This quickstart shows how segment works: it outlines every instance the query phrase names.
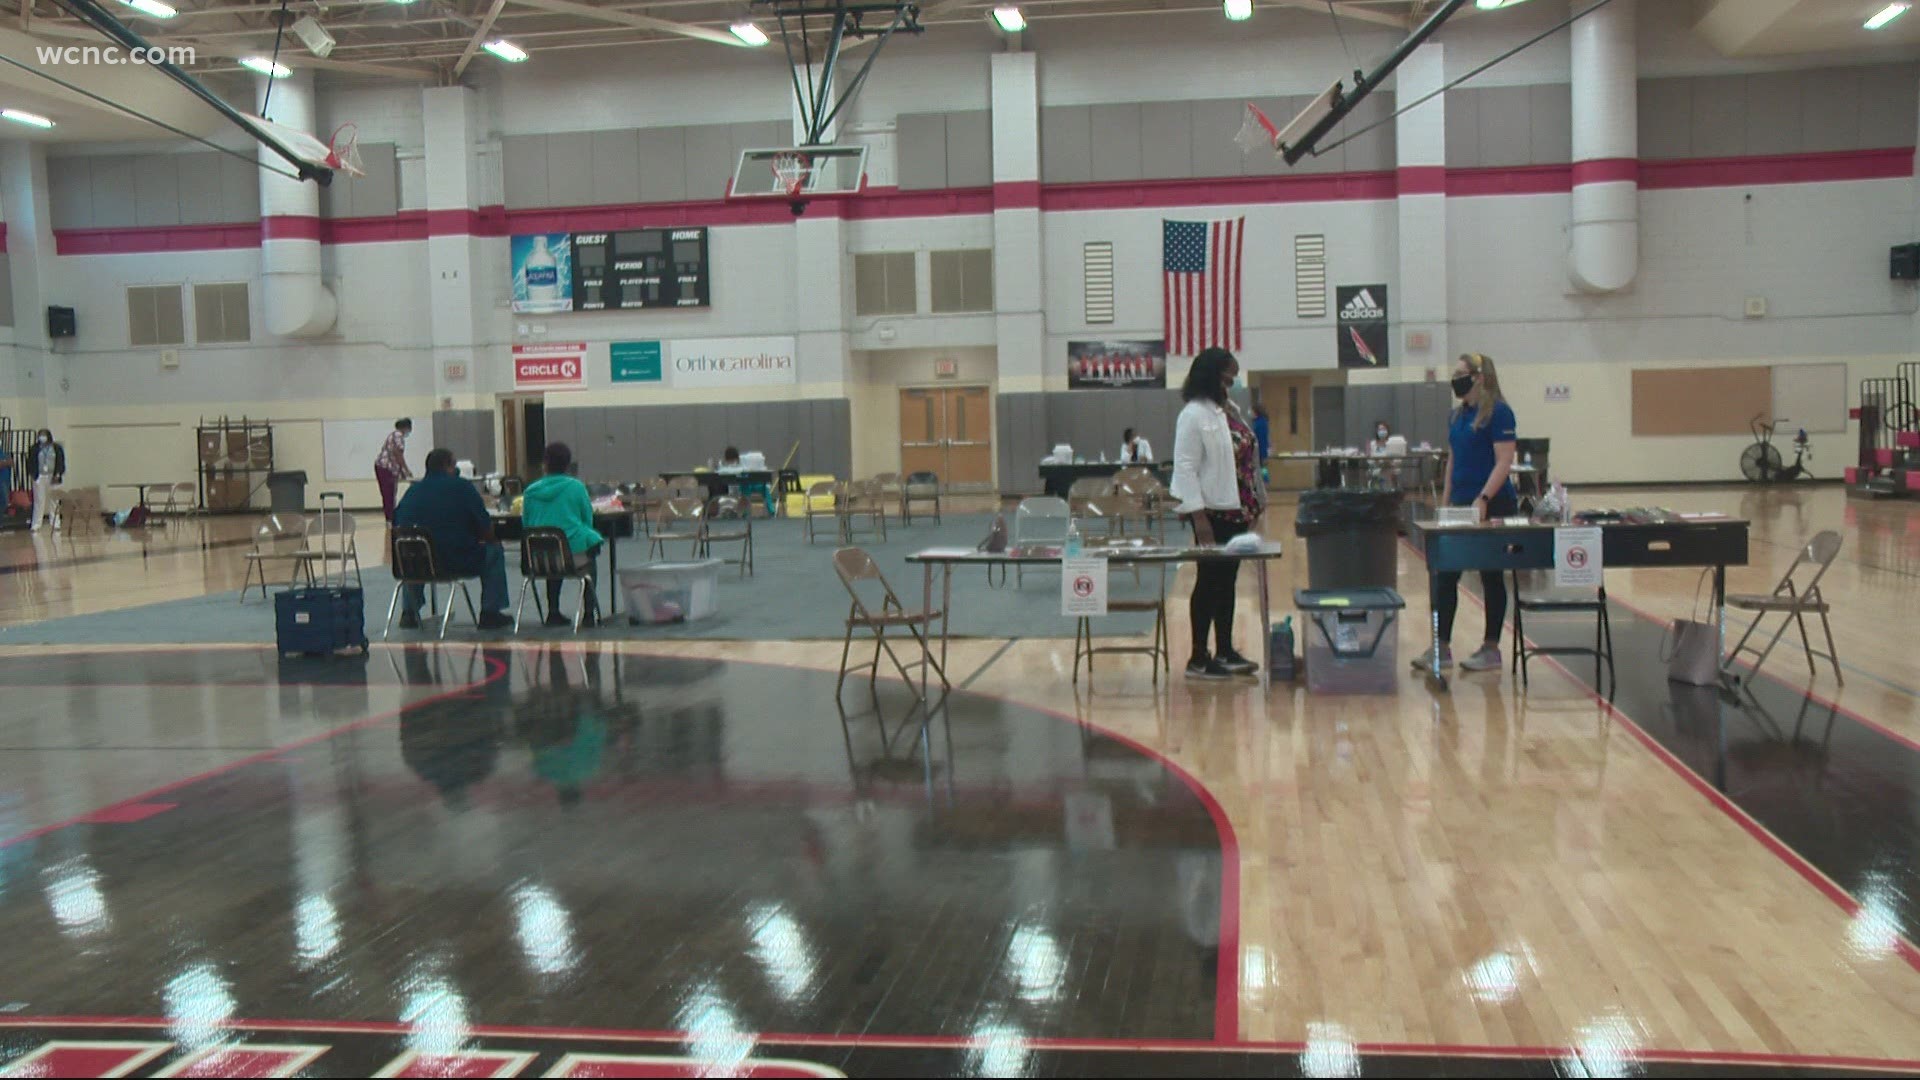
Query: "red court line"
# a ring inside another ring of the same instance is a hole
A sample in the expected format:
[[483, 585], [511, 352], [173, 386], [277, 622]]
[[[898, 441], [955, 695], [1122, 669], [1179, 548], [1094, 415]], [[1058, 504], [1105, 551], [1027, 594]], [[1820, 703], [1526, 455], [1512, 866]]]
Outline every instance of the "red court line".
[[[1848, 891], [1803, 857], [1744, 810], [1725, 796], [1649, 734], [1638, 723], [1574, 674], [1554, 656], [1539, 657], [1561, 672], [1569, 682], [1597, 703], [1645, 748], [1761, 844], [1850, 916], [1857, 915], [1862, 906]], [[1911, 968], [1920, 973], [1920, 952], [1903, 933], [1895, 936], [1895, 948]], [[1412, 549], [1424, 566], [1424, 554], [1405, 538], [1401, 541]], [[1484, 601], [1476, 593], [1468, 592], [1467, 597], [1484, 609]]]
[[[1805, 1055], [1741, 1051], [1702, 1051], [1649, 1048], [1622, 1055], [1636, 1062], [1756, 1065], [1851, 1068], [1893, 1072], [1920, 1072], [1920, 1059], [1873, 1058], [1847, 1055]], [[1299, 1041], [1239, 1041], [1059, 1038], [1035, 1037], [1018, 1040], [1023, 1048], [1064, 1051], [1166, 1053], [1239, 1052], [1279, 1054], [1304, 1054], [1310, 1044]], [[996, 1039], [973, 1036], [882, 1036], [764, 1032], [751, 1035], [756, 1042], [804, 1047], [928, 1049], [967, 1049], [993, 1045]], [[694, 1037], [688, 1032], [500, 1025], [474, 1025], [465, 1030], [471, 1037], [572, 1042], [684, 1043]], [[1533, 1059], [1577, 1059], [1583, 1055], [1577, 1047], [1355, 1042], [1351, 1045], [1355, 1053], [1384, 1056], [1477, 1057]], [[407, 1035], [417, 1030], [411, 1024], [382, 1021], [324, 1021], [230, 1019], [214, 1022], [222, 1030], [308, 1034]], [[35, 1018], [0, 1017], [0, 1030], [66, 1027], [106, 1029], [164, 1029], [172, 1022], [163, 1018], [56, 1016]]]
[[482, 655], [488, 671], [486, 677], [477, 682], [464, 684], [425, 698], [229, 762], [125, 798], [104, 806], [0, 840], [0, 850], [73, 826], [126, 813], [131, 806], [154, 801], [158, 797], [197, 783], [357, 730], [392, 719], [426, 705], [464, 695], [476, 687], [492, 683], [507, 674], [507, 665], [494, 657]]

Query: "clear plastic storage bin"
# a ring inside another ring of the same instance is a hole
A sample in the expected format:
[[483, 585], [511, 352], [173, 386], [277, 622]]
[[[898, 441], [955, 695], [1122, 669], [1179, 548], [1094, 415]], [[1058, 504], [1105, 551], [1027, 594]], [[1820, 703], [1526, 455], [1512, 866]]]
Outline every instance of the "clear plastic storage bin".
[[1308, 691], [1316, 693], [1396, 693], [1398, 684], [1397, 619], [1406, 602], [1391, 588], [1297, 591], [1296, 604], [1303, 612], [1304, 664]]
[[655, 624], [691, 621], [712, 617], [717, 608], [716, 594], [722, 559], [704, 559], [691, 561], [646, 563], [637, 568], [622, 570], [619, 575], [627, 612], [634, 623]]

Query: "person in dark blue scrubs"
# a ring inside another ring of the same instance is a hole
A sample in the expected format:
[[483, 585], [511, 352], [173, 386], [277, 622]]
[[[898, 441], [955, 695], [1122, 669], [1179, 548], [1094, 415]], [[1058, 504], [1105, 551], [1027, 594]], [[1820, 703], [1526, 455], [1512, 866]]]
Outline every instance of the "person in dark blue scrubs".
[[[1442, 499], [1447, 506], [1474, 507], [1481, 521], [1517, 514], [1517, 494], [1509, 476], [1515, 457], [1517, 424], [1515, 414], [1503, 398], [1493, 360], [1483, 354], [1463, 354], [1456, 363], [1450, 385], [1459, 403], [1450, 417], [1450, 460]], [[1508, 605], [1508, 592], [1501, 572], [1480, 571], [1486, 612], [1485, 634], [1481, 647], [1460, 664], [1465, 671], [1496, 671], [1501, 667], [1500, 640]], [[1459, 572], [1440, 573], [1436, 600], [1443, 664], [1451, 664], [1451, 636], [1458, 603]], [[1431, 661], [1423, 654], [1413, 665], [1423, 671]]]

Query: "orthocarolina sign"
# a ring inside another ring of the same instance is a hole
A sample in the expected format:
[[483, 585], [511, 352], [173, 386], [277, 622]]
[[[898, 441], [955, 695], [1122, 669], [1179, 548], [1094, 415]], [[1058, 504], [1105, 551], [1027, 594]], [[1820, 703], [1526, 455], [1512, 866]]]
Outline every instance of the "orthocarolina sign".
[[718, 339], [671, 342], [671, 384], [682, 387], [715, 387], [797, 383], [796, 340], [788, 336], [768, 338]]

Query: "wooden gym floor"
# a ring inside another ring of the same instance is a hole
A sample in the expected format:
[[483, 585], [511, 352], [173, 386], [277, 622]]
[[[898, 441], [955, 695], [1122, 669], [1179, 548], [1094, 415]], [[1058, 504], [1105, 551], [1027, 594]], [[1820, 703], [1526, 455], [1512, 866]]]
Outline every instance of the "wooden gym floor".
[[[1823, 488], [1582, 491], [1583, 503], [1725, 510], [1753, 520], [1753, 565], [1729, 572], [1734, 591], [1766, 591], [1813, 531], [1840, 528], [1847, 543], [1827, 583], [1847, 684], [1783, 647], [1741, 696], [1671, 687], [1658, 660], [1663, 621], [1695, 610], [1698, 574], [1679, 570], [1610, 573], [1621, 683], [1610, 704], [1593, 693], [1584, 664], [1535, 662], [1526, 694], [1505, 674], [1461, 675], [1445, 693], [1408, 674], [1394, 696], [1339, 698], [1183, 681], [1186, 578], [1173, 589], [1174, 679], [1152, 683], [1143, 658], [1102, 658], [1093, 679], [1072, 684], [1070, 638], [959, 641], [949, 665], [958, 690], [934, 714], [926, 758], [911, 697], [896, 681], [833, 692], [837, 642], [493, 643], [375, 649], [365, 662], [279, 661], [259, 646], [0, 650], [0, 1074], [246, 1075], [610, 1075], [947, 1075], [1597, 1075], [1920, 1070], [1920, 815], [1920, 667], [1913, 658], [1920, 585], [1920, 504], [1854, 502]], [[0, 537], [0, 627], [238, 588], [248, 522], [217, 518], [134, 538]], [[1427, 616], [1424, 570], [1402, 549], [1403, 659], [1420, 647]], [[1292, 551], [1269, 573], [1278, 611], [1305, 570]], [[1241, 649], [1256, 647], [1249, 574], [1242, 573]], [[1469, 599], [1454, 641], [1465, 654], [1482, 619]], [[992, 604], [992, 593], [960, 584], [956, 604]], [[1264, 530], [1292, 544], [1290, 506]], [[897, 587], [918, 595], [910, 568], [886, 566]]]

